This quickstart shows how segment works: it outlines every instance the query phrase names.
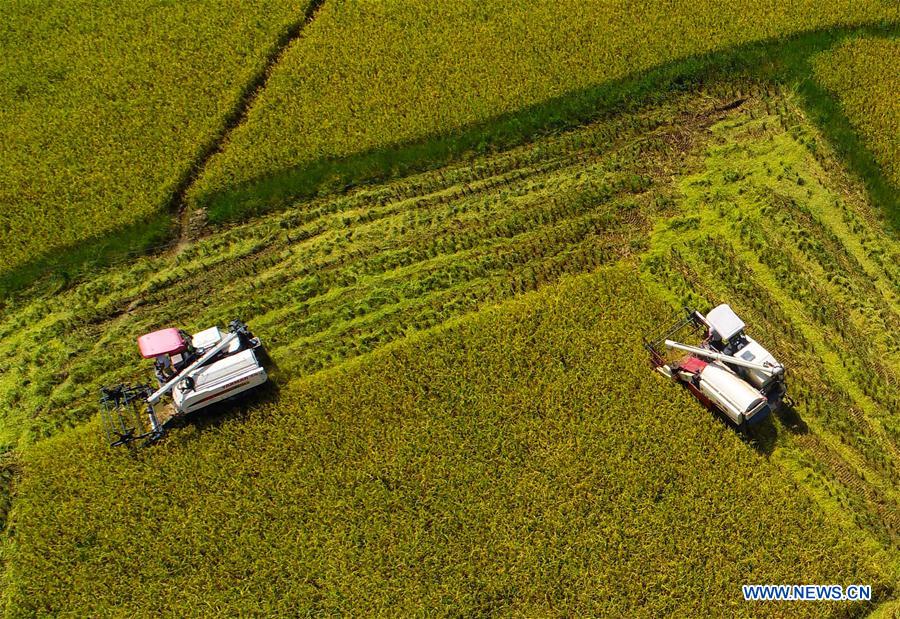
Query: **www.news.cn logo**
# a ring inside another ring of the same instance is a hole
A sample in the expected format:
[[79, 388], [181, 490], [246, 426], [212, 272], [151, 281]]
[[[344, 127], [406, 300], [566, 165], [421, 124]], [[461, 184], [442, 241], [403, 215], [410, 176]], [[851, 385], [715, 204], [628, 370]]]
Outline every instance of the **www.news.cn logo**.
[[871, 585], [849, 585], [845, 588], [840, 585], [742, 585], [744, 601], [869, 601], [871, 597]]

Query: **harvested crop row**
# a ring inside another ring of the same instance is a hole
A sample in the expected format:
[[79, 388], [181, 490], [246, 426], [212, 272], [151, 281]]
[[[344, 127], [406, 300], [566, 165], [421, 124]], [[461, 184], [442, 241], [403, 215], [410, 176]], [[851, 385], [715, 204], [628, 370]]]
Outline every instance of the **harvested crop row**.
[[[282, 191], [281, 185], [309, 185], [304, 178], [320, 177], [325, 186], [329, 183], [328, 161], [367, 153], [375, 157], [360, 164], [355, 176], [365, 176], [370, 165], [392, 168], [398, 163], [388, 152], [380, 159], [373, 153], [459, 131], [585, 88], [618, 80], [684, 57], [724, 49], [751, 41], [779, 38], [805, 31], [899, 18], [895, 7], [880, 1], [831, 0], [827, 5], [809, 0], [787, 3], [753, 0], [738, 2], [645, 2], [637, 5], [606, 0], [549, 2], [510, 0], [465, 0], [446, 2], [392, 0], [385, 2], [327, 2], [306, 35], [289, 49], [244, 125], [231, 134], [225, 151], [214, 158], [190, 194], [196, 203], [211, 204], [214, 216], [236, 215], [259, 207], [254, 185], [262, 180], [266, 191]], [[427, 142], [418, 149], [426, 160], [430, 153]], [[531, 112], [553, 118], [553, 110]]]
[[900, 494], [897, 490], [900, 473], [900, 426], [895, 413], [900, 407], [900, 297], [896, 283], [900, 267], [900, 248], [883, 220], [870, 208], [852, 179], [834, 167], [833, 154], [795, 112], [780, 127], [768, 113], [755, 118], [731, 119], [712, 127], [713, 135], [733, 138], [713, 140], [703, 171], [680, 181], [685, 200], [679, 205], [680, 215], [658, 225], [644, 261], [646, 272], [679, 303], [706, 306], [728, 301], [758, 332], [766, 334], [773, 353], [789, 367], [790, 406], [783, 411], [776, 434], [758, 436], [759, 443], [810, 489], [827, 510], [838, 514], [850, 530], [858, 529], [873, 553], [886, 553], [888, 563], [894, 563], [900, 538]]
[[136, 335], [171, 323], [192, 329], [242, 316], [263, 337], [280, 371], [289, 376], [310, 373], [481, 306], [556, 281], [565, 273], [581, 273], [640, 250], [653, 216], [670, 209], [671, 173], [685, 165], [684, 152], [676, 145], [703, 137], [684, 138], [691, 131], [670, 120], [686, 115], [701, 118], [722, 99], [692, 94], [628, 119], [613, 119], [516, 149], [347, 195], [299, 205], [285, 212], [204, 240], [179, 255], [156, 258], [98, 277], [54, 299], [38, 299], [34, 305], [23, 304], [0, 324], [0, 355], [14, 371], [0, 371], [0, 408], [3, 440], [13, 443], [24, 433], [34, 438], [95, 415], [98, 387], [134, 378], [143, 366], [133, 350]]
[[82, 0], [67, 0], [53, 3], [5, 2], [0, 27], [0, 101], [0, 247], [4, 256], [2, 270], [12, 269], [53, 250], [141, 222], [168, 228], [164, 207], [197, 159], [212, 142], [252, 76], [262, 69], [268, 53], [290, 24], [302, 19], [307, 0], [252, 1], [136, 2], [95, 3]]
[[[565, 613], [611, 616], [721, 616], [740, 612], [739, 582], [868, 582], [883, 596], [882, 576], [768, 463], [672, 384], [649, 375], [640, 336], [669, 310], [645, 292], [633, 268], [616, 268], [566, 282], [282, 389], [278, 399], [205, 431], [195, 427], [176, 432], [165, 445], [134, 457], [111, 452], [98, 441], [93, 423], [27, 448], [14, 516], [15, 544], [10, 555], [8, 603], [12, 613], [100, 615], [127, 607], [165, 615], [445, 614], [512, 613], [532, 616]], [[827, 616], [861, 608], [823, 604], [754, 606], [755, 616]]]
[[[775, 421], [776, 434], [757, 436], [761, 449], [777, 460], [798, 459], [796, 479], [841, 520], [849, 537], [859, 533], [872, 556], [891, 550], [899, 457], [896, 419], [898, 348], [893, 328], [900, 316], [896, 282], [900, 281], [900, 249], [856, 187], [790, 101], [742, 83], [743, 105], [715, 113], [734, 96], [688, 95], [635, 116], [609, 120], [501, 153], [337, 197], [319, 199], [203, 239], [178, 255], [148, 259], [116, 269], [54, 297], [28, 299], [0, 321], [0, 381], [5, 441], [22, 444], [94, 416], [98, 386], [132, 379], [142, 366], [134, 347], [135, 335], [170, 324], [198, 328], [239, 316], [249, 321], [272, 352], [274, 382], [337, 364], [454, 317], [560, 280], [565, 274], [589, 272], [624, 256], [643, 261], [653, 281], [662, 281], [673, 303], [706, 306], [730, 301], [789, 366], [789, 385], [797, 416]], [[809, 441], [791, 438], [805, 427], [814, 433]], [[770, 245], [776, 255], [757, 257]]]

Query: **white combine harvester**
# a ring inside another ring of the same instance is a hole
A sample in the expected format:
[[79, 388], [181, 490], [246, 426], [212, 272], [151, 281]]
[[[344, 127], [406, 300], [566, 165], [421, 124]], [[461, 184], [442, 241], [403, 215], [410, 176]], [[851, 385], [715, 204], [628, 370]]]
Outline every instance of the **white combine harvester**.
[[[161, 438], [172, 420], [233, 397], [266, 382], [268, 377], [256, 353], [262, 344], [241, 321], [231, 321], [227, 334], [215, 327], [190, 335], [176, 328], [169, 328], [146, 334], [138, 338], [138, 347], [143, 358], [154, 359], [158, 389], [145, 384], [131, 386], [121, 385], [101, 390], [102, 419], [107, 438], [112, 446], [127, 444], [142, 438], [151, 443]], [[146, 413], [146, 422], [142, 418], [141, 410]], [[162, 400], [168, 396], [168, 403]]]
[[[653, 366], [662, 374], [685, 385], [702, 403], [721, 412], [739, 427], [756, 424], [764, 419], [781, 405], [786, 391], [784, 367], [762, 346], [744, 332], [745, 324], [726, 303], [716, 307], [705, 316], [696, 311], [687, 310], [687, 318], [669, 327], [661, 337], [653, 341], [646, 341], [645, 345], [650, 352]], [[692, 326], [703, 331], [704, 337], [699, 346], [686, 345], [670, 339], [685, 328]], [[676, 362], [666, 362], [665, 347], [690, 353]]]

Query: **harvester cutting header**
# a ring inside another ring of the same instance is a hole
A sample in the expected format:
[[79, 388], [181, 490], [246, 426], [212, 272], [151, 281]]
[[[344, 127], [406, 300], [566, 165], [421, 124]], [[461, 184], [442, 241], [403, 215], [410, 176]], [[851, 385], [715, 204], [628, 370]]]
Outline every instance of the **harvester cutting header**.
[[116, 446], [143, 439], [149, 444], [162, 437], [171, 421], [235, 396], [266, 382], [268, 377], [257, 355], [257, 350], [261, 350], [260, 340], [252, 334], [244, 323], [236, 320], [230, 323], [228, 332], [224, 333], [216, 326], [191, 335], [177, 328], [167, 328], [143, 335], [137, 339], [141, 357], [154, 360], [158, 388], [154, 390], [149, 384], [104, 388], [101, 392], [101, 409], [103, 425], [110, 444]]
[[[786, 391], [784, 367], [761, 345], [745, 333], [745, 324], [726, 303], [713, 309], [705, 316], [695, 310], [686, 310], [687, 317], [666, 329], [661, 337], [645, 343], [654, 367], [665, 376], [683, 384], [706, 406], [719, 410], [738, 426], [754, 425], [780, 407]], [[703, 332], [702, 342], [697, 346], [683, 344], [671, 339], [688, 327]], [[690, 353], [676, 362], [666, 362], [666, 348]]]

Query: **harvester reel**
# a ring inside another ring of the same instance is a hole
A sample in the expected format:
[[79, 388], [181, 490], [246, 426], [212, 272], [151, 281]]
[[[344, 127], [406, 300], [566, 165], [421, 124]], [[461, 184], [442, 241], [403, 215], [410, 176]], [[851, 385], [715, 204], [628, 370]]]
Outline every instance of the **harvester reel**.
[[101, 420], [109, 443], [113, 446], [126, 445], [152, 434], [142, 430], [143, 426], [140, 416], [145, 406], [145, 399], [151, 391], [150, 386], [145, 384], [133, 385], [120, 385], [113, 387], [101, 389]]

